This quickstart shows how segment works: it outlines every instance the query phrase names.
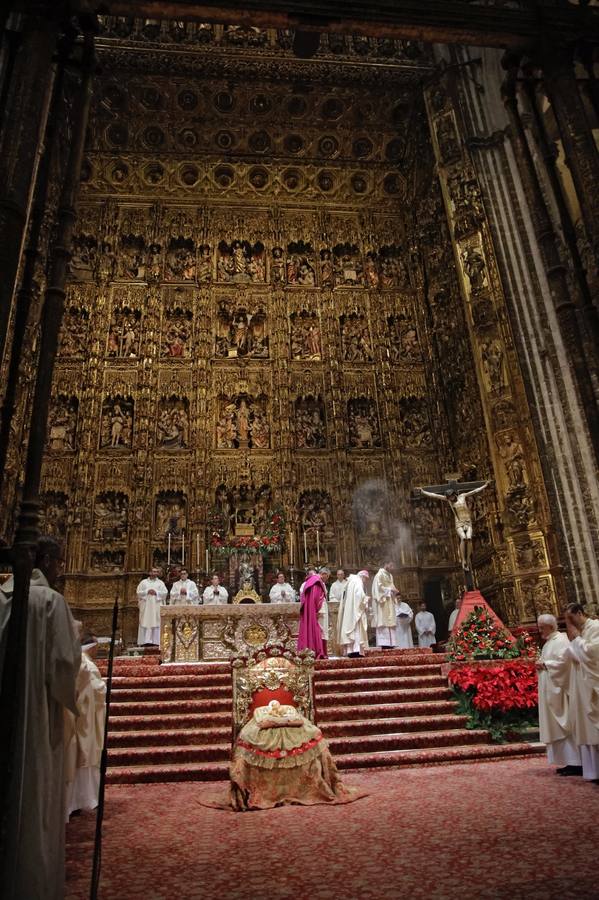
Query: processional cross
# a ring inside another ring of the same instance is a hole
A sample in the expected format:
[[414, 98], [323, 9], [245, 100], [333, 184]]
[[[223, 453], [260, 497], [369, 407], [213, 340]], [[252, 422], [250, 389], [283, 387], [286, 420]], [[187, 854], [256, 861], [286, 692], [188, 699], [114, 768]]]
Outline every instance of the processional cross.
[[416, 496], [422, 495], [447, 502], [451, 508], [454, 516], [456, 529], [460, 543], [460, 558], [465, 577], [467, 590], [472, 590], [474, 585], [470, 563], [472, 555], [472, 514], [471, 509], [468, 505], [467, 498], [485, 489], [489, 485], [488, 481], [459, 482], [454, 480], [450, 480], [444, 484], [415, 488]]

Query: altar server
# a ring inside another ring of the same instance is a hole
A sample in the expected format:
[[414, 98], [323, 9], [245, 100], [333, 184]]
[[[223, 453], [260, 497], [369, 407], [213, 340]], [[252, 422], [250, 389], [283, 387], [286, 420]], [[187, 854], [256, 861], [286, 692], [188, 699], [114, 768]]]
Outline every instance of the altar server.
[[368, 570], [362, 570], [356, 574], [351, 574], [348, 579], [347, 589], [339, 607], [337, 623], [337, 642], [348, 657], [358, 657], [364, 654], [368, 646], [368, 626], [367, 619], [368, 597], [365, 590], [365, 583], [369, 576]]
[[219, 576], [215, 574], [212, 576], [211, 583], [204, 589], [203, 596], [203, 601], [204, 605], [222, 605], [228, 603], [228, 591], [224, 586], [220, 585]]
[[337, 578], [332, 584], [329, 591], [329, 601], [333, 600], [340, 601], [342, 600], [346, 590], [348, 581], [344, 570], [340, 568], [336, 571]]
[[149, 576], [139, 583], [136, 590], [139, 607], [138, 645], [160, 645], [160, 607], [166, 600], [168, 592], [166, 586], [160, 577], [162, 571], [157, 567], [152, 567]]
[[100, 781], [100, 763], [103, 744], [106, 701], [106, 685], [94, 661], [98, 646], [96, 639], [88, 634], [81, 639], [82, 649], [81, 663], [76, 683], [77, 701], [77, 717], [68, 710], [65, 714], [65, 768], [66, 802], [65, 818], [67, 822], [71, 813], [77, 810], [92, 810], [97, 807]]
[[419, 604], [419, 611], [416, 615], [415, 622], [416, 631], [418, 635], [418, 645], [422, 648], [430, 648], [436, 641], [436, 623], [433, 614], [427, 610], [426, 602], [422, 601]]
[[571, 666], [570, 656], [568, 652], [569, 642], [567, 635], [558, 631], [556, 618], [548, 613], [538, 616], [537, 623], [541, 637], [544, 642], [540, 657], [536, 664], [538, 675], [538, 700], [540, 741], [546, 745], [547, 759], [550, 765], [557, 765], [557, 773], [563, 775], [582, 774], [580, 753], [568, 729], [568, 702], [567, 689]]
[[179, 579], [173, 583], [170, 593], [170, 604], [199, 604], [199, 594], [197, 586], [195, 582], [189, 578], [187, 570], [183, 567], [180, 571]]
[[449, 618], [448, 627], [448, 631], [450, 635], [452, 632], [458, 616], [462, 603], [462, 598], [460, 597], [455, 600], [455, 608], [451, 613]]
[[396, 603], [396, 646], [400, 649], [410, 649], [414, 646], [413, 641], [411, 625], [414, 616], [413, 611], [409, 605], [399, 599]]
[[[38, 543], [28, 596], [27, 651], [24, 671], [21, 676], [24, 690], [20, 705], [12, 785], [9, 797], [3, 861], [5, 865], [0, 877], [2, 897], [8, 900], [61, 900], [64, 895], [64, 709], [76, 714], [76, 681], [81, 659], [81, 644], [74, 620], [63, 596], [52, 589], [62, 569], [62, 549], [55, 539], [43, 536]], [[0, 676], [4, 664], [8, 626], [12, 604], [13, 582], [11, 577], [0, 592]]]
[[273, 584], [269, 593], [269, 598], [271, 603], [286, 603], [295, 602], [296, 598], [296, 594], [293, 588], [285, 579], [285, 572], [279, 571], [276, 577], [276, 582]]
[[390, 649], [396, 646], [397, 641], [396, 632], [396, 624], [395, 599], [398, 593], [393, 580], [394, 563], [389, 561], [384, 563], [375, 576], [372, 585], [372, 621], [376, 634], [376, 646], [385, 649]]
[[584, 780], [599, 780], [599, 621], [588, 618], [581, 604], [571, 603], [566, 609], [566, 624], [570, 642], [566, 650], [572, 663], [569, 682], [569, 691], [568, 726], [580, 751]]

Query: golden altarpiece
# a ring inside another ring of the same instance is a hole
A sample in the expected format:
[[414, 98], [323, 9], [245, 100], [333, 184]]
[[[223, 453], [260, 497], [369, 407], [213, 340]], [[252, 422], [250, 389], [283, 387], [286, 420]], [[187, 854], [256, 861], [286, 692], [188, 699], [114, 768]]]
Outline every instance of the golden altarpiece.
[[43, 530], [67, 537], [67, 598], [96, 629], [105, 631], [115, 594], [127, 601], [122, 626], [131, 641], [136, 623], [135, 584], [151, 565], [184, 562], [199, 581], [216, 569], [230, 585], [243, 565], [264, 596], [276, 565], [302, 569], [305, 561], [375, 567], [390, 556], [400, 568], [398, 580], [405, 597], [414, 601], [435, 583], [449, 605], [462, 587], [452, 523], [440, 504], [413, 496], [414, 487], [454, 476], [492, 480], [473, 505], [477, 586], [510, 624], [556, 609], [563, 589], [534, 436], [479, 186], [461, 134], [461, 123], [445, 81], [433, 78], [430, 50], [415, 42], [326, 34], [314, 60], [294, 59], [289, 31], [108, 18], [103, 21], [66, 307], [55, 374], [43, 476]]

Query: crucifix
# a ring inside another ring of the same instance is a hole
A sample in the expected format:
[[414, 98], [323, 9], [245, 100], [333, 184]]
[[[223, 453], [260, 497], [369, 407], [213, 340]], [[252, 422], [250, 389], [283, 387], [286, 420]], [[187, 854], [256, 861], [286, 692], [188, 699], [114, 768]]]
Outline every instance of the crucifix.
[[488, 485], [489, 481], [458, 482], [453, 479], [444, 484], [415, 488], [416, 496], [422, 495], [447, 502], [451, 508], [454, 516], [456, 529], [460, 543], [460, 558], [465, 577], [467, 590], [471, 590], [474, 586], [470, 564], [472, 553], [472, 517], [467, 498], [485, 489]]

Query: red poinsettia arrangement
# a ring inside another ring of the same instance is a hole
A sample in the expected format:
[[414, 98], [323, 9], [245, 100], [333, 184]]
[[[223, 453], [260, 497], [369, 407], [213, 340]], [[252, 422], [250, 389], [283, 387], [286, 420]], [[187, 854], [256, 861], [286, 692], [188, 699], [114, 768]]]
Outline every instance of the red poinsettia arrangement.
[[453, 662], [464, 661], [475, 659], [513, 659], [521, 657], [530, 657], [536, 655], [536, 647], [528, 634], [522, 635], [515, 641], [508, 631], [497, 623], [484, 607], [477, 606], [469, 615], [456, 633], [448, 640], [446, 652], [448, 659]]
[[229, 555], [239, 549], [246, 549], [258, 551], [262, 554], [268, 554], [280, 551], [285, 533], [285, 520], [284, 513], [281, 507], [277, 507], [268, 514], [268, 522], [261, 536], [228, 536], [225, 528], [217, 514], [213, 514], [209, 523], [211, 531], [210, 545], [218, 554]]
[[479, 666], [467, 666], [454, 669], [449, 672], [448, 678], [452, 687], [470, 696], [474, 707], [479, 711], [505, 713], [515, 710], [533, 710], [538, 706], [537, 677], [535, 666], [532, 661], [522, 659], [503, 662], [496, 666], [485, 667]]

